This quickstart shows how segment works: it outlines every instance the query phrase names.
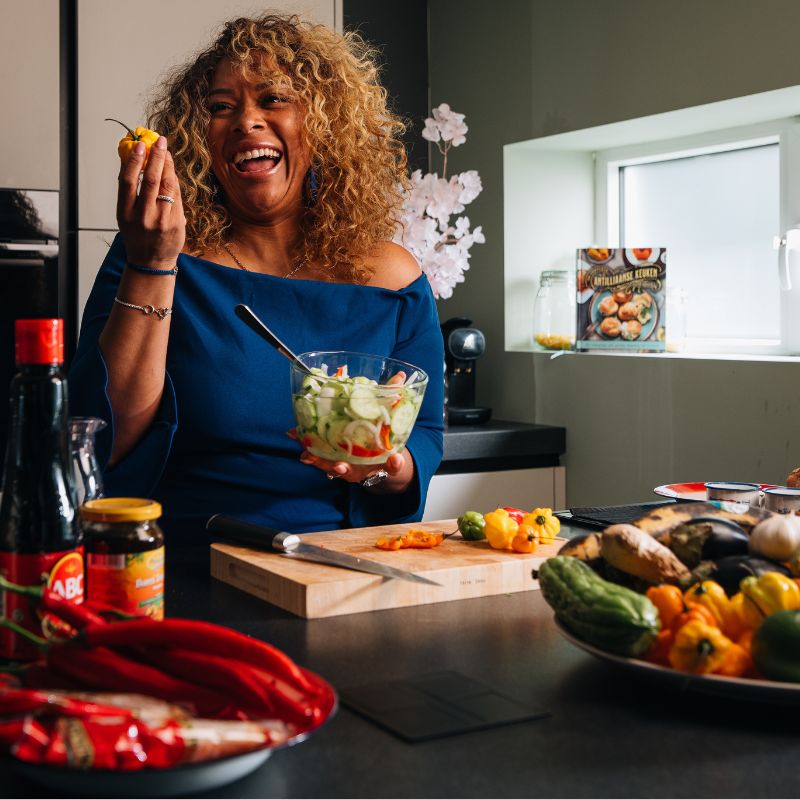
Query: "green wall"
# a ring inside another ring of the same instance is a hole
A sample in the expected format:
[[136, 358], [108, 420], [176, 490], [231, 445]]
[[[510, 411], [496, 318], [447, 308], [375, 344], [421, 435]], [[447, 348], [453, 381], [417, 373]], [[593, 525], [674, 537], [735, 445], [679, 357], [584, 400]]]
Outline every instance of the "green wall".
[[[797, 40], [800, 29], [800, 1], [791, 0], [499, 0], [490, 6], [476, 0], [429, 0], [431, 104], [446, 102], [465, 115], [470, 128], [466, 144], [451, 152], [452, 170], [478, 169], [485, 192], [466, 209], [472, 223], [483, 225], [487, 243], [473, 246], [472, 267], [449, 301], [440, 301], [440, 317], [467, 316], [486, 332], [488, 353], [478, 366], [478, 402], [494, 407], [496, 417], [563, 425], [567, 428], [567, 490], [570, 505], [652, 500], [651, 487], [667, 482], [716, 479], [782, 482], [789, 469], [800, 464], [800, 364], [574, 355], [555, 358], [503, 351], [503, 223], [502, 146], [507, 143], [800, 84], [800, 63]], [[531, 270], [541, 269], [531, 242]]]

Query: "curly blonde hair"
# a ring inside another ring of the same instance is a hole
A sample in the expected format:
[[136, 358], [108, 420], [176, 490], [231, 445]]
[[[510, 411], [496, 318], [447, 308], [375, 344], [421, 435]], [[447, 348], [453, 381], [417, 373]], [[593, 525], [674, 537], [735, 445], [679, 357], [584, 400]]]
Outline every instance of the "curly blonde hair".
[[257, 77], [262, 69], [277, 66], [290, 80], [293, 101], [306, 111], [301, 133], [311, 155], [317, 186], [312, 188], [310, 172], [306, 177], [304, 210], [299, 244], [292, 255], [296, 265], [308, 263], [334, 279], [365, 283], [372, 273], [364, 264], [379, 242], [392, 239], [398, 222], [403, 190], [408, 184], [406, 152], [400, 139], [406, 124], [387, 108], [387, 91], [380, 85], [375, 53], [355, 32], [340, 35], [322, 25], [305, 22], [295, 15], [265, 14], [255, 18], [237, 18], [226, 23], [216, 42], [166, 79], [151, 104], [147, 125], [167, 135], [184, 198], [189, 251], [196, 253], [220, 250], [231, 222], [212, 170], [211, 156], [206, 140], [210, 117], [206, 98], [216, 66], [226, 58], [249, 76]]

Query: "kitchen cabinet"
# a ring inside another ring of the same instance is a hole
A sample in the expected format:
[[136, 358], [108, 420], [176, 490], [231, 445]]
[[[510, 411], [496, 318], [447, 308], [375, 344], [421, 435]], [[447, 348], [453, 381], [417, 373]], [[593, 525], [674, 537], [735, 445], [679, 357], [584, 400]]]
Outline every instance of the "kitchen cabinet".
[[58, 190], [60, 186], [60, 140], [59, 136], [60, 114], [59, 0], [27, 0], [22, 3], [6, 4], [3, 9], [3, 19], [0, 29], [0, 105], [8, 117], [0, 129], [0, 186], [10, 188]]
[[457, 474], [434, 475], [431, 482], [423, 520], [427, 521], [456, 518], [468, 510], [476, 510], [482, 513], [504, 506], [513, 506], [528, 510], [537, 507], [548, 507], [554, 509], [563, 509], [566, 505], [565, 483], [566, 479], [565, 467], [554, 467], [476, 472]]
[[[171, 69], [186, 62], [210, 41], [223, 22], [238, 15], [250, 15], [268, 8], [277, 12], [295, 12], [306, 18], [342, 30], [342, 0], [274, 0], [261, 8], [250, 0], [140, 0], [135, 5], [117, 0], [78, 0], [77, 11], [78, 62], [77, 67], [78, 99], [78, 226], [81, 231], [103, 232], [110, 242], [115, 232], [116, 184], [119, 167], [115, 144], [126, 133], [118, 124], [103, 121], [111, 116], [133, 127], [144, 124], [146, 103], [152, 90]], [[94, 250], [79, 253], [79, 283], [78, 313], [82, 314], [88, 292], [100, 263], [93, 260], [96, 254]]]
[[566, 451], [566, 431], [563, 427], [493, 420], [484, 425], [449, 427], [444, 434], [444, 449], [442, 463], [431, 481], [423, 520], [453, 519], [471, 508], [482, 512], [501, 506], [516, 506], [527, 509], [539, 506], [560, 509], [566, 508], [566, 469], [559, 464], [560, 455]]

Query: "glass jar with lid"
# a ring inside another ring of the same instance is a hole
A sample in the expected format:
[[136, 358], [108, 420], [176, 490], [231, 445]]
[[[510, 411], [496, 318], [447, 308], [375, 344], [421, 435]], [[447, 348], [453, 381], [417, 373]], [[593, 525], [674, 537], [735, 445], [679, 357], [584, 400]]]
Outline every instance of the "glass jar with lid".
[[541, 273], [539, 287], [534, 305], [533, 334], [534, 343], [537, 350], [567, 350], [572, 348], [575, 340], [576, 312], [574, 276], [566, 270], [546, 270]]
[[164, 535], [158, 524], [163, 509], [159, 503], [145, 498], [112, 497], [91, 500], [80, 506], [86, 565], [86, 596], [88, 600], [126, 613], [141, 614], [160, 620], [164, 615]]

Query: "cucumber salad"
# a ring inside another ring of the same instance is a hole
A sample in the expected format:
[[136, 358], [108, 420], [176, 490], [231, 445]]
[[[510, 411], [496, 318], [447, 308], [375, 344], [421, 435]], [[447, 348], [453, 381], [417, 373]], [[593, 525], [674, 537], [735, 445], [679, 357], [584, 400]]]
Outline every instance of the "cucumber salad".
[[329, 374], [326, 364], [321, 368], [313, 367], [303, 379], [300, 391], [293, 395], [294, 408], [300, 441], [308, 451], [321, 458], [360, 464], [384, 463], [390, 455], [403, 449], [415, 422], [423, 397], [426, 381], [417, 370], [408, 375], [401, 371], [396, 373], [384, 385], [364, 376], [348, 377], [346, 365]]

